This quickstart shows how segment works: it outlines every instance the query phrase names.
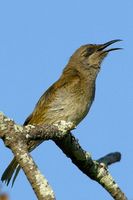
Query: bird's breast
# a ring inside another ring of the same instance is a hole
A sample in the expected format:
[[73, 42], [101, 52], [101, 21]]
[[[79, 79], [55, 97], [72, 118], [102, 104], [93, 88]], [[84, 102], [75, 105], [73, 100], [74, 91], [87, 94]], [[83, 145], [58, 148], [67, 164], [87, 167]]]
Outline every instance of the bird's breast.
[[89, 81], [89, 82], [79, 79], [80, 78], [76, 76], [72, 79], [68, 78], [65, 82], [63, 78], [63, 84], [60, 79], [42, 95], [31, 116], [30, 115], [29, 123], [34, 124], [53, 124], [63, 120], [67, 122], [72, 122], [75, 126], [78, 125], [87, 114], [90, 108], [94, 98], [95, 89], [94, 84], [94, 80], [93, 82]]
[[56, 96], [53, 102], [51, 102], [49, 113], [52, 117], [53, 121], [57, 121], [58, 118], [58, 121], [63, 120], [68, 122], [72, 122], [76, 125], [78, 125], [87, 114], [90, 108], [94, 98], [94, 92], [95, 92], [93, 87], [88, 87], [84, 89], [82, 88], [77, 87], [70, 90], [71, 89], [65, 89], [65, 88], [61, 91], [60, 89], [59, 93]]

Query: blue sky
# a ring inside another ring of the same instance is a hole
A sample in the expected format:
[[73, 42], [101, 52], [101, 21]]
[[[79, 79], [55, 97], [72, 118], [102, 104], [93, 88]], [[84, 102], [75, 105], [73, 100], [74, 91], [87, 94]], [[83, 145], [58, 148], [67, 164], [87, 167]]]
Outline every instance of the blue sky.
[[[122, 153], [122, 161], [109, 167], [110, 171], [119, 185], [127, 195], [129, 199], [133, 199], [132, 184], [133, 177], [132, 168], [133, 158], [132, 154], [133, 150], [133, 135], [132, 137], [133, 123], [133, 94], [132, 90], [133, 86], [133, 56], [132, 51], [133, 41], [132, 37], [133, 33], [133, 27], [132, 22], [133, 14], [132, 10], [133, 4], [132, 0], [126, 1], [107, 1], [103, 0], [99, 1], [77, 0], [69, 1], [64, 1], [59, 0], [53, 1], [36, 1], [32, 0], [26, 1], [5, 0], [0, 2], [0, 89], [1, 93], [0, 102], [0, 110], [21, 125], [27, 116], [31, 113], [37, 101], [42, 94], [53, 82], [57, 80], [72, 53], [82, 44], [93, 43], [100, 43], [115, 39], [122, 39], [124, 41], [113, 46], [125, 48], [121, 51], [111, 52], [102, 65], [101, 71], [97, 79], [97, 83], [95, 100], [88, 115], [77, 128], [73, 132], [78, 139], [83, 148], [90, 152], [95, 160], [96, 159], [110, 152], [119, 151]], [[46, 176], [54, 190], [58, 200], [74, 199], [78, 200], [97, 199], [103, 200], [104, 199], [110, 200], [112, 199], [103, 188], [80, 172], [52, 141], [44, 143], [32, 153], [32, 154], [42, 173]], [[36, 198], [23, 172], [21, 172], [13, 188], [2, 185], [2, 190], [8, 192], [12, 200], [19, 198], [19, 200], [26, 199], [30, 199], [35, 200]], [[12, 153], [0, 141], [0, 175], [12, 158]]]

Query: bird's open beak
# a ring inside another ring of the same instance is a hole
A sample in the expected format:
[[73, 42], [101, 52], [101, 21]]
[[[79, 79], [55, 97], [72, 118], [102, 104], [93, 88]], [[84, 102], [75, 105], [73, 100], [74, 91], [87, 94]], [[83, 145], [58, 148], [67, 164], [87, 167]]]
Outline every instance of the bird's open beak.
[[[104, 49], [112, 44], [114, 44], [114, 43], [122, 41], [123, 40], [117, 39], [116, 40], [112, 40], [106, 43], [99, 45], [98, 51], [100, 51], [104, 50]], [[123, 48], [110, 48], [112, 49], [108, 49], [103, 52], [108, 52], [116, 50], [119, 50]]]

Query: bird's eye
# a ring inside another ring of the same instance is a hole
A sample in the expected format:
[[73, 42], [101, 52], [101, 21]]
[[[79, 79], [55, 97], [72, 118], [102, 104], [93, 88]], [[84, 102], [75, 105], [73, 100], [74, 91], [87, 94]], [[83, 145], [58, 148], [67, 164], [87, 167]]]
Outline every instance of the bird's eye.
[[82, 56], [87, 57], [88, 57], [94, 52], [94, 48], [88, 48], [86, 49], [82, 52]]

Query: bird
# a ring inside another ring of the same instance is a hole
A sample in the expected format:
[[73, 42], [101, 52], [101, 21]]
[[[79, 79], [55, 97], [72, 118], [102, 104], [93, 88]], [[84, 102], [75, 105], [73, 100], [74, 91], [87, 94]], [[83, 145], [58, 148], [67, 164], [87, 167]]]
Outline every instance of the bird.
[[[96, 80], [97, 76], [100, 71], [102, 62], [109, 52], [121, 49], [122, 48], [106, 48], [109, 46], [117, 42], [122, 41], [119, 39], [115, 39], [102, 44], [89, 44], [83, 45], [74, 52], [70, 58], [62, 73], [60, 77], [53, 85], [48, 88], [40, 98], [35, 107], [33, 111], [25, 121], [23, 125], [25, 126], [30, 124], [31, 125], [52, 125], [61, 121], [70, 122], [76, 126], [83, 120], [88, 113], [93, 102], [94, 101]], [[17, 161], [15, 156], [9, 165], [4, 172], [1, 178], [2, 182], [4, 182], [8, 185], [13, 176], [12, 187], [16, 178], [21, 168]], [[42, 140], [38, 141], [33, 141], [33, 140], [28, 143], [28, 148], [29, 152], [30, 152], [43, 142]]]

